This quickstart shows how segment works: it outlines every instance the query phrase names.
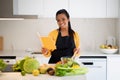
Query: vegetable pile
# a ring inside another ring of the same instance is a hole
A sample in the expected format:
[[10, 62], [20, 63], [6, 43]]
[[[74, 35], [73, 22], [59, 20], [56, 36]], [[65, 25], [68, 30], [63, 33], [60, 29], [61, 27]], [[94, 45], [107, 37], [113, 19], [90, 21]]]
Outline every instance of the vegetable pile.
[[88, 70], [86, 67], [80, 67], [80, 65], [76, 62], [69, 58], [66, 62], [67, 63], [61, 64], [56, 64], [55, 67], [55, 75], [58, 76], [66, 76], [75, 75], [79, 75], [82, 74], [80, 75], [85, 74], [89, 71]]
[[33, 76], [38, 76], [40, 74], [48, 74], [52, 76], [65, 76], [76, 75], [80, 75], [85, 74], [89, 71], [88, 70], [86, 67], [82, 67], [82, 66], [70, 58], [62, 60], [64, 61], [64, 63], [60, 62], [57, 63], [52, 65], [53, 64], [46, 64], [40, 65], [38, 61], [36, 59], [29, 57], [25, 57], [25, 58], [16, 62], [17, 63], [13, 65], [13, 70], [16, 71], [20, 71], [21, 73], [21, 75], [25, 76], [26, 73], [29, 73], [35, 75]]
[[17, 61], [16, 64], [13, 65], [13, 71], [20, 71], [22, 75], [25, 75], [25, 73], [32, 73], [32, 71], [38, 69], [39, 67], [39, 63], [36, 59], [29, 57], [25, 57], [24, 59], [20, 60]]
[[1, 71], [5, 69], [7, 65], [6, 64], [3, 60], [4, 59], [0, 59], [0, 71]]

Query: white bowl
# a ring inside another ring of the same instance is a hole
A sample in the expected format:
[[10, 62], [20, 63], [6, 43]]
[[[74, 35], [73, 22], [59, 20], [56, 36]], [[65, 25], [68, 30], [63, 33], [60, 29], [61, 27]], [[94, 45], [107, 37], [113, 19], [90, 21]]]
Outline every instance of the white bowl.
[[101, 52], [109, 54], [113, 54], [117, 52], [119, 50], [117, 49], [101, 49], [100, 48]]

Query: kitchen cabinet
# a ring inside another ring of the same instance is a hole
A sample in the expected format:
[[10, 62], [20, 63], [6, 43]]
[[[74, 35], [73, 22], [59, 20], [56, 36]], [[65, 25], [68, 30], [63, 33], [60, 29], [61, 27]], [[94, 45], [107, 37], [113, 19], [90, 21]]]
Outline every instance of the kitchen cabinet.
[[55, 17], [56, 10], [57, 12], [58, 10], [63, 8], [68, 10], [68, 0], [50, 0], [52, 1], [48, 0], [14, 0], [14, 14], [23, 15], [38, 15], [40, 17]]
[[119, 10], [119, 0], [107, 0], [107, 17], [110, 18], [118, 18]]
[[69, 11], [70, 10], [71, 17], [75, 17], [76, 18], [80, 17], [81, 18], [118, 18], [118, 12], [119, 4], [119, 0], [70, 0], [70, 5], [69, 3], [70, 7]]
[[43, 2], [44, 6], [44, 12], [43, 10], [44, 14], [44, 17], [55, 17], [56, 13], [59, 9], [63, 9], [63, 8], [67, 10], [68, 10], [69, 3], [67, 2], [70, 0], [50, 0], [52, 1], [48, 0], [44, 0], [44, 4]]
[[14, 13], [13, 11], [14, 15], [36, 15], [43, 16], [43, 0], [13, 0], [13, 9]]
[[120, 70], [119, 71], [120, 66], [120, 56], [108, 56], [107, 59], [107, 80], [120, 80], [120, 74], [119, 76]]
[[71, 17], [78, 18], [78, 17], [83, 18], [96, 18], [94, 17], [101, 18], [106, 17], [106, 0], [70, 0], [70, 5], [69, 3], [70, 7], [70, 10], [69, 8]]
[[[80, 59], [77, 60], [78, 64], [79, 62], [84, 64], [84, 66], [88, 68], [88, 73], [86, 75], [86, 79], [89, 80], [106, 80], [107, 76], [106, 78], [106, 60], [107, 62], [106, 56], [81, 56]], [[100, 76], [102, 77], [99, 77]]]
[[69, 12], [71, 17], [74, 18], [118, 18], [118, 12], [119, 4], [119, 0], [50, 0], [52, 1], [48, 0], [14, 0], [14, 14], [21, 15], [38, 15], [40, 17], [55, 17], [56, 12], [60, 9], [64, 8], [65, 9]]

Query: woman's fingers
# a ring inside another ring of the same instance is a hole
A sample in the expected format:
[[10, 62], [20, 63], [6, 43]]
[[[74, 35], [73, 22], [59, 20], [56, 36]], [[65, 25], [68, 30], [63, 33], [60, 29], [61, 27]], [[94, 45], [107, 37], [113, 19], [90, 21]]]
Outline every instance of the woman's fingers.
[[74, 51], [74, 52], [79, 53], [80, 49], [79, 48], [75, 48]]
[[48, 52], [49, 51], [45, 48], [41, 48], [43, 49], [41, 50], [43, 54], [47, 54]]

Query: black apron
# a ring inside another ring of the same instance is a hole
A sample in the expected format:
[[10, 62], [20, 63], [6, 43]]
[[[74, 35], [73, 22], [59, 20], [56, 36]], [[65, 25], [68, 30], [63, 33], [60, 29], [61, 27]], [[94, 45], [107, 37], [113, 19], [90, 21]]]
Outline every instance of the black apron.
[[59, 31], [58, 36], [56, 41], [56, 45], [57, 49], [56, 49], [52, 52], [51, 53], [51, 57], [49, 61], [49, 63], [58, 63], [56, 62], [60, 61], [61, 57], [71, 57], [73, 54], [74, 53], [73, 50], [75, 47], [74, 38], [73, 40], [70, 36], [66, 36], [62, 37], [60, 32]]

